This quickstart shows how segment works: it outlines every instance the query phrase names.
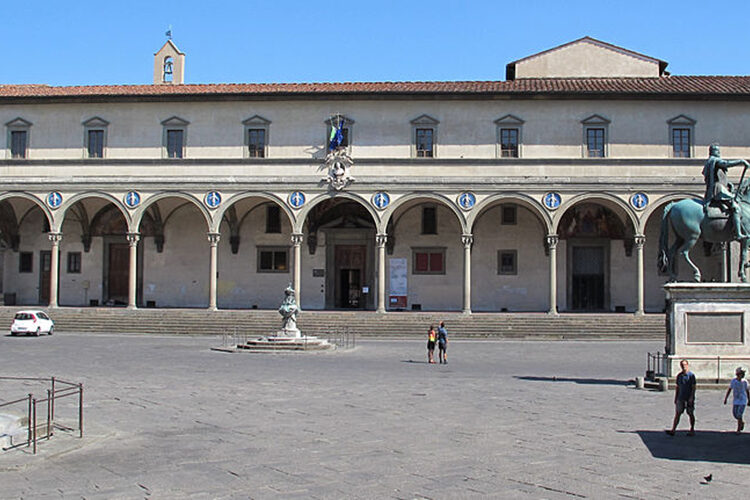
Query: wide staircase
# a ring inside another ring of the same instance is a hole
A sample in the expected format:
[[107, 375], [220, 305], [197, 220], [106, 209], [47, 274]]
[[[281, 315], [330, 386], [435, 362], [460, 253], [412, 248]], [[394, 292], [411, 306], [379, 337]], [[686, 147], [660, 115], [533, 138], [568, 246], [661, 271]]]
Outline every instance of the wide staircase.
[[[381, 314], [369, 311], [305, 311], [298, 316], [298, 325], [303, 334], [325, 337], [348, 331], [360, 338], [424, 338], [430, 324], [437, 325], [441, 320], [445, 321], [450, 338], [494, 339], [583, 340], [663, 340], [665, 336], [665, 314], [649, 314], [642, 316], [627, 314], [563, 314], [552, 316], [542, 313], [474, 313], [468, 316], [457, 312], [392, 312]], [[281, 317], [276, 310], [227, 310], [211, 311], [199, 309], [164, 309], [82, 308], [63, 307], [47, 310], [55, 323], [55, 332], [131, 333], [158, 334], [190, 334], [207, 335], [236, 334], [252, 336], [272, 335], [280, 328]], [[0, 324], [9, 329], [14, 314], [20, 307], [0, 307]]]

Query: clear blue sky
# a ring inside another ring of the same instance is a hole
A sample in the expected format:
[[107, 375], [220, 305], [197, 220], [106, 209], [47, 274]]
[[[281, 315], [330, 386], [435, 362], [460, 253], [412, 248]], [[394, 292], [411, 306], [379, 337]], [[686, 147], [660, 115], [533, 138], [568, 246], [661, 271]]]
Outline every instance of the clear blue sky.
[[0, 83], [45, 83], [53, 85], [139, 84], [152, 82], [153, 55], [166, 40], [164, 32], [172, 24], [174, 42], [186, 55], [186, 83], [447, 80], [503, 80], [506, 63], [587, 35], [667, 61], [672, 74], [750, 74], [750, 0], [715, 2], [687, 0], [613, 1], [566, 0], [364, 1], [241, 0], [215, 1], [128, 0], [121, 2], [2, 0], [3, 21], [3, 63], [0, 67]]

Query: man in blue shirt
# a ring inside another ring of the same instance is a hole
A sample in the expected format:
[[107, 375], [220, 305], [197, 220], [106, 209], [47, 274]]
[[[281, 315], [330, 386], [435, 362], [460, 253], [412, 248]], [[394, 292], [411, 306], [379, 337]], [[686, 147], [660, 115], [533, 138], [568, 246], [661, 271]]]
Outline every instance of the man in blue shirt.
[[671, 430], [665, 431], [671, 436], [673, 436], [680, 420], [681, 414], [686, 411], [690, 421], [690, 429], [687, 435], [692, 436], [695, 434], [694, 429], [695, 424], [694, 409], [696, 382], [695, 375], [689, 371], [689, 364], [687, 360], [683, 360], [679, 363], [682, 371], [676, 376], [675, 393], [675, 416]]

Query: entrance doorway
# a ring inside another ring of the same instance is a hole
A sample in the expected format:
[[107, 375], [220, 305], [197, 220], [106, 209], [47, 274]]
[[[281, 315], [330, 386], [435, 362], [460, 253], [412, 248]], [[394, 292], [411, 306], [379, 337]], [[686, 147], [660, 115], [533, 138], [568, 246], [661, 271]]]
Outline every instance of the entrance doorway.
[[367, 249], [366, 245], [335, 245], [335, 265], [336, 287], [334, 295], [335, 297], [335, 307], [349, 309], [365, 309], [365, 301], [363, 295], [363, 278], [366, 272], [366, 263]]
[[40, 259], [39, 294], [39, 305], [48, 305], [50, 300], [51, 272], [51, 251], [47, 250], [42, 250], [40, 253]]
[[129, 245], [126, 243], [109, 243], [107, 247], [108, 248], [107, 271], [105, 302], [115, 305], [126, 305], [128, 301], [128, 284], [129, 262]]
[[570, 305], [572, 310], [581, 311], [600, 311], [605, 309], [606, 305], [605, 271], [606, 267], [606, 259], [605, 246], [573, 246], [570, 279], [571, 286], [570, 295]]

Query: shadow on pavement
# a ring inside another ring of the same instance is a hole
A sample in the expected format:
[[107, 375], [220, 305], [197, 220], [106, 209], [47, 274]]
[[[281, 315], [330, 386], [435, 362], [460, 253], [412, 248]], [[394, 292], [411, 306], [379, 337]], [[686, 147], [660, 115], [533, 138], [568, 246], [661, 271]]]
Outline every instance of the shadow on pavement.
[[589, 378], [554, 377], [530, 376], [514, 376], [514, 378], [521, 380], [543, 382], [573, 382], [579, 384], [604, 385], [618, 385], [622, 386], [629, 385], [630, 381], [611, 379]]
[[737, 435], [733, 432], [703, 431], [697, 431], [694, 437], [687, 436], [686, 431], [678, 431], [675, 436], [669, 436], [664, 431], [641, 430], [633, 432], [638, 434], [654, 458], [658, 458], [674, 460], [699, 461], [739, 464], [750, 464], [750, 434]]

